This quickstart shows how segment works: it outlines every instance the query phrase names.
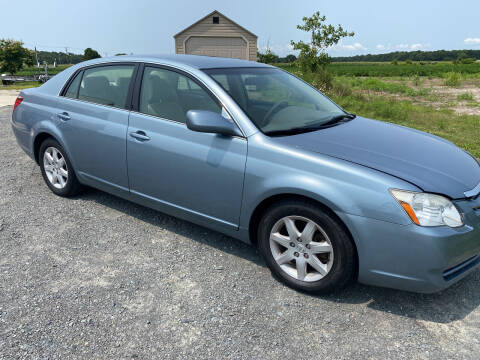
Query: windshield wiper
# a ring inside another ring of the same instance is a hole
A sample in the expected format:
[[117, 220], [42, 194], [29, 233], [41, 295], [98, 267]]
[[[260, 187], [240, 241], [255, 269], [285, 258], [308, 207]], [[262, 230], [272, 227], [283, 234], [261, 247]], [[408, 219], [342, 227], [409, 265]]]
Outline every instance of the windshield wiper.
[[278, 130], [274, 130], [265, 132], [266, 135], [271, 136], [276, 136], [291, 135], [305, 133], [327, 128], [332, 127], [337, 125], [351, 120], [357, 116], [354, 114], [346, 113], [344, 114], [335, 116], [330, 119], [326, 122], [318, 124], [318, 123], [307, 126], [289, 129]]
[[291, 135], [304, 133], [314, 131], [318, 129], [319, 128], [313, 127], [299, 127], [301, 128], [297, 128], [278, 130], [269, 131], [263, 132], [266, 134], [264, 135], [272, 136], [276, 136]]
[[331, 118], [326, 122], [317, 125], [320, 127], [328, 126], [342, 122], [350, 121], [351, 120], [355, 118], [356, 116], [355, 114], [347, 113], [343, 114], [334, 116]]

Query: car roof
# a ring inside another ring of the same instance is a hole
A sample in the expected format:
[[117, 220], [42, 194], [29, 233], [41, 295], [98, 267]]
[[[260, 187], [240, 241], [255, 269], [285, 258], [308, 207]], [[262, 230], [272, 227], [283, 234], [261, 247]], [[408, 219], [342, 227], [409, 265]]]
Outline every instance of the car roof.
[[191, 55], [176, 54], [174, 55], [125, 55], [95, 59], [88, 62], [90, 64], [102, 63], [106, 62], [119, 61], [149, 62], [176, 65], [182, 65], [200, 69], [222, 68], [247, 67], [271, 67], [270, 65], [249, 61], [237, 59], [205, 56]]

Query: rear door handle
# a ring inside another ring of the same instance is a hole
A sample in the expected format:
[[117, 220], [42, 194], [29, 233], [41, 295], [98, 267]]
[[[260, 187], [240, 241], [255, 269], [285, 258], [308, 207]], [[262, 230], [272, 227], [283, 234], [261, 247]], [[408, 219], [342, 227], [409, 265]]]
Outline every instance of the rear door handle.
[[64, 121], [67, 121], [71, 119], [71, 118], [68, 113], [69, 112], [61, 112], [63, 113], [59, 113], [58, 112], [57, 117]]
[[130, 132], [130, 136], [140, 141], [146, 141], [150, 140], [150, 137], [146, 135], [147, 134], [143, 131], [138, 131], [134, 132]]

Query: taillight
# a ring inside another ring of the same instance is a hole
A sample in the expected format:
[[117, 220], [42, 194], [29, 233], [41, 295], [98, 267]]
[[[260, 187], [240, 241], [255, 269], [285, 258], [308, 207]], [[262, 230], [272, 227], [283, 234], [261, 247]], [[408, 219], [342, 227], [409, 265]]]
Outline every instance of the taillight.
[[14, 110], [18, 107], [23, 100], [23, 97], [22, 96], [18, 96], [15, 101], [13, 109]]

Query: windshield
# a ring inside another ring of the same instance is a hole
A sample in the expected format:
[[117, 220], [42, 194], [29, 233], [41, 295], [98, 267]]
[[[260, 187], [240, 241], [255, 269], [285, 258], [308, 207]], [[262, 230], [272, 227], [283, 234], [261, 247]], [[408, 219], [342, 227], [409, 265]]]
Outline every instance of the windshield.
[[316, 89], [287, 72], [274, 68], [223, 68], [219, 69], [209, 69], [203, 70], [223, 87], [244, 111], [259, 129], [267, 135], [284, 134], [291, 132], [311, 131], [333, 122], [338, 122], [349, 115]]

